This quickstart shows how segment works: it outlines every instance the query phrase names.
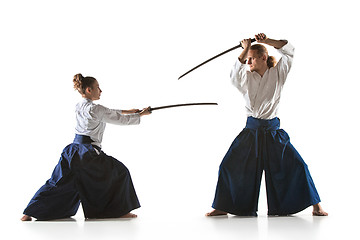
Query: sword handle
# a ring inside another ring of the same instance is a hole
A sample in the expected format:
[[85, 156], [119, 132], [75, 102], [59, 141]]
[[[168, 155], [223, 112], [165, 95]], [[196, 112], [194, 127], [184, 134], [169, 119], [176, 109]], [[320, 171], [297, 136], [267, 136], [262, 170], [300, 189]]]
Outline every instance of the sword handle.
[[[253, 38], [251, 39], [251, 43], [255, 42], [256, 40], [257, 39]], [[243, 48], [243, 47], [240, 40], [240, 47]]]
[[[150, 110], [149, 108], [149, 111], [151, 114], [153, 110], [154, 109], [149, 106]], [[139, 110], [135, 113], [139, 113], [143, 110]]]

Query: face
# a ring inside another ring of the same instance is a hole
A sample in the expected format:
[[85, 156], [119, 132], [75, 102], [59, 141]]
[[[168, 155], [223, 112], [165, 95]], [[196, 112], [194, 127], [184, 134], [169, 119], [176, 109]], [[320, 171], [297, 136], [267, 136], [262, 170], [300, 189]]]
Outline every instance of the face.
[[102, 92], [99, 86], [99, 83], [95, 80], [92, 86], [92, 88], [88, 88], [87, 91], [88, 96], [87, 97], [92, 100], [99, 100], [100, 98], [101, 92]]
[[249, 50], [248, 54], [247, 55], [247, 63], [250, 67], [250, 71], [257, 71], [265, 66], [264, 65], [264, 64], [266, 65], [265, 59], [267, 58], [263, 56], [264, 57], [259, 56], [256, 50]]

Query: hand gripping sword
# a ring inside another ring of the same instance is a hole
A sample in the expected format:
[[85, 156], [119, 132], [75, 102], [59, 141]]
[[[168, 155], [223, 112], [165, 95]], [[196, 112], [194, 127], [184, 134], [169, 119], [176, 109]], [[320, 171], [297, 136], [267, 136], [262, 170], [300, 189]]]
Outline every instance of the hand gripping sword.
[[[233, 47], [213, 57], [207, 60], [193, 68], [182, 75], [178, 78], [178, 80], [194, 70], [207, 63], [222, 55], [223, 55], [231, 51], [241, 47], [242, 48], [243, 48], [241, 42], [240, 43], [240, 44]], [[255, 38], [251, 39], [251, 42], [257, 41], [254, 39]]]

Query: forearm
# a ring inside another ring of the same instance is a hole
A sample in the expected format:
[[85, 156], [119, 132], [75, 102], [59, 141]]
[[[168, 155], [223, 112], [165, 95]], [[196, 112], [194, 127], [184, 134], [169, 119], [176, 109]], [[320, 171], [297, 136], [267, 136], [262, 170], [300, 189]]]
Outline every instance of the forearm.
[[139, 114], [139, 116], [149, 115], [151, 113], [151, 109], [152, 108], [148, 107], [141, 110], [137, 109], [124, 110], [121, 110], [121, 112], [123, 115], [132, 114]]
[[246, 64], [247, 56], [249, 49], [250, 48], [245, 48], [247, 49], [244, 49], [238, 58], [239, 60], [242, 64]]
[[279, 49], [286, 45], [289, 42], [286, 40], [276, 40], [268, 38], [263, 42], [266, 44], [272, 46], [277, 49]]
[[121, 113], [124, 114], [130, 114], [135, 113], [140, 110], [136, 109], [132, 109], [130, 110], [121, 110]]
[[138, 113], [132, 113], [124, 114], [122, 110], [110, 109], [106, 109], [99, 117], [99, 121], [102, 122], [118, 125], [132, 125], [139, 124], [140, 122], [140, 114]]
[[241, 41], [241, 44], [243, 47], [244, 48], [242, 52], [238, 58], [241, 63], [244, 64], [246, 63], [248, 53], [250, 49], [251, 45], [251, 39], [249, 38], [250, 39], [245, 39]]

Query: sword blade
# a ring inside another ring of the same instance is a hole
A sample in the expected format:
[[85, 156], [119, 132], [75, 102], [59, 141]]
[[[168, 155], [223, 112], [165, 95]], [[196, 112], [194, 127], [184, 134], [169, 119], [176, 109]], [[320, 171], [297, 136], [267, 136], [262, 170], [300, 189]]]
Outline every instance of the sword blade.
[[[186, 75], [191, 72], [205, 64], [217, 58], [218, 57], [223, 55], [238, 48], [242, 47], [242, 46], [241, 42], [240, 44], [233, 47], [213, 57], [205, 61], [191, 69], [179, 77], [178, 80]], [[251, 42], [254, 42], [255, 40], [256, 39], [251, 39]]]
[[215, 59], [220, 56], [225, 54], [242, 46], [240, 45], [242, 44], [238, 45], [227, 50], [209, 59], [196, 66], [185, 73], [178, 78], [178, 80], [186, 75], [191, 72], [205, 64]]
[[150, 108], [150, 111], [158, 110], [163, 109], [177, 107], [189, 106], [200, 105], [219, 105], [216, 103], [189, 103], [185, 104], [180, 104], [170, 105], [162, 106], [158, 107]]

